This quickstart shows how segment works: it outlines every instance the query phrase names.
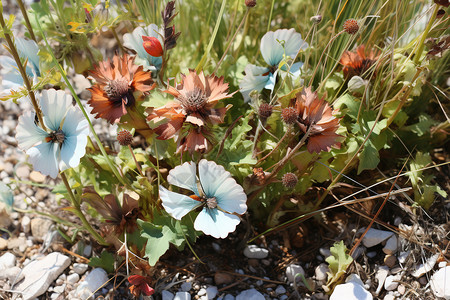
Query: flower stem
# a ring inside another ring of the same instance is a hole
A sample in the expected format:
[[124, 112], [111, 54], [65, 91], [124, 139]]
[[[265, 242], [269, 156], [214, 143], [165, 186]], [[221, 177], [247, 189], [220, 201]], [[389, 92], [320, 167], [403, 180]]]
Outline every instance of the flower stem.
[[31, 101], [39, 121], [39, 125], [45, 130], [47, 130], [43, 121], [42, 112], [38, 104], [34, 93], [32, 90], [32, 86], [21, 61], [15, 45], [9, 33], [9, 30], [6, 25], [2, 14], [0, 14], [0, 24], [3, 30], [3, 34], [9, 48], [9, 50], [15, 61], [18, 67], [20, 73], [23, 79]]
[[27, 12], [22, 0], [17, 0], [18, 6], [19, 4], [20, 9], [25, 21], [25, 24], [30, 35], [31, 39], [33, 39], [36, 43], [37, 41], [37, 40], [34, 34], [34, 32], [29, 20]]
[[37, 19], [36, 15], [36, 23], [37, 21], [39, 31], [46, 45], [48, 51], [52, 57], [54, 62], [60, 71], [61, 74], [71, 93], [78, 105], [86, 119], [89, 125], [91, 131], [96, 141], [99, 148], [107, 163], [111, 170], [122, 185], [130, 186], [129, 182], [122, 176], [120, 174], [108, 155], [101, 141], [96, 133], [91, 121], [90, 120], [88, 115], [82, 104], [73, 87], [69, 81], [66, 74], [64, 70], [60, 64], [57, 60], [44, 34], [41, 26]]
[[423, 51], [425, 39], [426, 39], [431, 28], [436, 18], [438, 10], [439, 10], [439, 5], [434, 4], [436, 5], [434, 9], [431, 17], [424, 32], [422, 33], [421, 38], [418, 44], [417, 44], [414, 58], [413, 62], [417, 65], [419, 62], [421, 55]]
[[131, 147], [131, 145], [128, 145], [128, 147], [134, 160], [134, 161], [139, 172], [142, 177], [145, 177], [143, 173], [139, 163], [136, 158], [134, 153]]
[[83, 224], [85, 229], [96, 239], [99, 244], [104, 245], [108, 245], [104, 239], [95, 231], [85, 217], [81, 209], [81, 203], [76, 199], [68, 182], [67, 178], [63, 172], [60, 172], [60, 175], [69, 195], [70, 200], [75, 210], [75, 214], [79, 217]]

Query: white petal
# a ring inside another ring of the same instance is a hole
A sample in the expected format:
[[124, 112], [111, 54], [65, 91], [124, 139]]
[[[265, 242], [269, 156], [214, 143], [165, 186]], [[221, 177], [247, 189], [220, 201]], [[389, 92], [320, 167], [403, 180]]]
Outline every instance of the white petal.
[[159, 196], [162, 201], [162, 205], [167, 212], [173, 217], [178, 220], [182, 220], [180, 219], [187, 214], [192, 210], [201, 204], [201, 202], [195, 200], [187, 196], [173, 192], [172, 192], [161, 186], [159, 188]]
[[250, 64], [245, 67], [245, 72], [246, 74], [240, 82], [239, 84], [240, 90], [244, 98], [244, 101], [247, 102], [250, 100], [249, 95], [254, 89], [259, 92], [263, 90], [267, 83], [269, 79], [269, 75], [261, 75], [268, 72], [270, 70], [267, 68], [260, 67]]
[[289, 70], [289, 73], [287, 73], [288, 67], [284, 65], [281, 69], [287, 72], [281, 72], [282, 79], [283, 78], [288, 74], [293, 78], [291, 79], [296, 80], [301, 74], [301, 69], [303, 65], [303, 62], [296, 62], [298, 63], [294, 63]]
[[44, 117], [44, 122], [50, 129], [55, 131], [59, 129], [62, 122], [67, 111], [72, 105], [72, 97], [61, 90], [55, 91], [57, 90], [52, 89], [42, 91], [42, 95], [40, 98], [40, 103]]
[[56, 178], [59, 172], [58, 165], [57, 157], [59, 156], [59, 144], [50, 142], [51, 143], [44, 143], [37, 146], [31, 148], [26, 152], [29, 156], [29, 161], [33, 166], [35, 170], [41, 172], [42, 174], [51, 176], [52, 178]]
[[199, 214], [196, 219], [194, 223], [194, 228], [199, 231], [201, 231], [216, 238], [226, 238], [230, 232], [235, 231], [236, 227], [240, 222], [239, 217], [220, 211], [216, 209], [210, 209], [204, 208]]
[[28, 63], [32, 66], [33, 70], [36, 72], [38, 76], [40, 76], [39, 65], [39, 55], [38, 57], [39, 48], [35, 41], [31, 40], [27, 40], [22, 38], [16, 38], [15, 41], [17, 48], [18, 51], [20, 56], [28, 59]]
[[[292, 27], [291, 29], [279, 29], [274, 32], [270, 31], [265, 34], [261, 39], [260, 50], [264, 59], [268, 65], [273, 66], [277, 66], [283, 58], [284, 53], [292, 58], [294, 58], [300, 49], [305, 49], [309, 46], [306, 42], [301, 39], [301, 34], [296, 32]], [[284, 48], [280, 43], [279, 41], [284, 41]]]
[[278, 69], [274, 74], [270, 73], [268, 77], [268, 81], [267, 81], [265, 86], [264, 88], [269, 90], [273, 91], [273, 90], [275, 86], [277, 73], [278, 73]]
[[62, 128], [63, 131], [66, 136], [72, 136], [80, 134], [88, 135], [89, 133], [89, 126], [88, 122], [85, 118], [81, 111], [77, 108], [72, 106], [68, 111]]
[[27, 111], [23, 115], [19, 117], [18, 124], [16, 130], [17, 134], [16, 135], [16, 139], [18, 143], [19, 148], [26, 150], [34, 146], [40, 142], [43, 142], [48, 134], [34, 123], [35, 119], [35, 112]]
[[219, 207], [224, 210], [228, 212], [234, 212], [240, 214], [245, 213], [247, 209], [246, 200], [247, 202], [247, 197], [242, 187], [232, 178], [228, 178], [222, 183], [215, 193], [214, 197], [215, 196], [217, 200]]
[[170, 184], [193, 191], [196, 195], [200, 195], [198, 193], [196, 175], [196, 166], [194, 162], [185, 162], [185, 163], [176, 167], [169, 172], [167, 179]]
[[226, 179], [231, 178], [231, 174], [225, 170], [223, 166], [219, 165], [212, 161], [208, 161], [203, 158], [199, 163], [199, 172], [200, 182], [207, 197], [216, 197], [216, 192]]
[[59, 164], [59, 167], [61, 171], [78, 166], [80, 159], [84, 156], [86, 152], [85, 150], [87, 142], [87, 135], [81, 134], [80, 135], [68, 137], [65, 138], [63, 146], [61, 148], [61, 160]]

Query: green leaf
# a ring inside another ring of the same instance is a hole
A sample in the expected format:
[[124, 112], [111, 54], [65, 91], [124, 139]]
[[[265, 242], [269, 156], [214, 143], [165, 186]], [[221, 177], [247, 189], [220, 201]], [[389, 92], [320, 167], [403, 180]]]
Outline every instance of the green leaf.
[[329, 265], [330, 272], [327, 272], [328, 276], [327, 287], [329, 287], [333, 284], [339, 282], [341, 278], [346, 272], [346, 270], [351, 263], [353, 262], [353, 258], [347, 254], [347, 249], [342, 240], [338, 243], [336, 243], [330, 248], [331, 256], [327, 257], [325, 260]]
[[114, 271], [114, 263], [115, 259], [113, 254], [107, 251], [103, 251], [100, 256], [101, 257], [93, 257], [88, 264], [89, 266], [94, 267], [100, 267], [107, 271], [107, 273], [113, 273]]
[[357, 174], [359, 175], [363, 170], [376, 168], [379, 162], [380, 162], [379, 155], [378, 151], [372, 142], [370, 138], [366, 142], [362, 151], [359, 155], [359, 162]]
[[335, 109], [339, 109], [341, 111], [342, 115], [347, 115], [356, 120], [358, 115], [359, 108], [361, 104], [361, 102], [352, 96], [348, 94], [344, 94], [338, 99], [336, 101], [333, 105]]
[[432, 126], [437, 124], [438, 122], [434, 120], [427, 114], [424, 113], [419, 115], [418, 120], [419, 118], [419, 122], [415, 124], [408, 126], [404, 127], [403, 130], [410, 131], [411, 131], [419, 136], [423, 136], [425, 134], [430, 131], [430, 129]]

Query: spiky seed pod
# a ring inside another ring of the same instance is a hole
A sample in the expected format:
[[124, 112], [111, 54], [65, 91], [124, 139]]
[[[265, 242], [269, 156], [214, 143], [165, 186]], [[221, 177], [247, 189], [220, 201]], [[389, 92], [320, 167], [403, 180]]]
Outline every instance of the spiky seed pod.
[[296, 123], [298, 116], [297, 112], [294, 107], [290, 107], [282, 109], [281, 114], [282, 121], [289, 125], [292, 124]]
[[298, 179], [296, 175], [292, 173], [288, 172], [290, 173], [285, 173], [282, 178], [282, 183], [285, 187], [289, 189], [293, 189], [296, 185], [298, 183]]
[[273, 106], [267, 103], [263, 103], [259, 106], [258, 113], [258, 114], [261, 119], [266, 119], [270, 117], [272, 113], [273, 109]]
[[256, 0], [245, 0], [245, 5], [248, 7], [252, 7], [256, 6]]
[[359, 29], [359, 27], [358, 22], [354, 19], [349, 19], [345, 21], [343, 27], [344, 31], [348, 33], [348, 34], [352, 34], [352, 35], [357, 33]]
[[121, 146], [127, 146], [131, 144], [133, 140], [133, 137], [130, 131], [123, 129], [117, 133], [117, 139], [118, 141]]

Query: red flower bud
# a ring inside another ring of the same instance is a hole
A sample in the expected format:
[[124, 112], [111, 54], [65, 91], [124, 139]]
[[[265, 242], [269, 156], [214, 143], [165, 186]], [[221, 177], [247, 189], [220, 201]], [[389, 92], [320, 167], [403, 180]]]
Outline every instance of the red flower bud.
[[146, 52], [150, 55], [154, 57], [159, 57], [163, 55], [163, 50], [160, 42], [158, 39], [154, 37], [142, 36], [143, 42], [143, 46]]

